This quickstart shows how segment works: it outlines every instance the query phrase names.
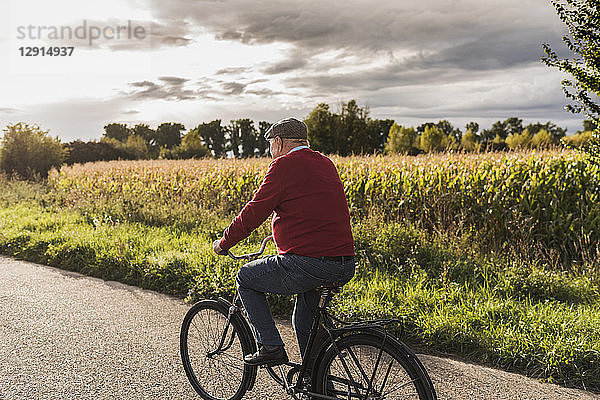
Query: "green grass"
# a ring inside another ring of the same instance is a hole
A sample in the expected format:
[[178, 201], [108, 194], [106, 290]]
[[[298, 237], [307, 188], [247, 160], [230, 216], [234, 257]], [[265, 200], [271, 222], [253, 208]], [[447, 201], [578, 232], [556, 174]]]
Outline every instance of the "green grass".
[[87, 219], [73, 212], [56, 213], [30, 203], [23, 203], [0, 209], [0, 252], [11, 256], [79, 272], [109, 280], [114, 280], [170, 294], [182, 296], [197, 282], [210, 282], [207, 287], [213, 286], [216, 294], [230, 293], [231, 284], [224, 285], [225, 281], [229, 282], [233, 272], [233, 266], [211, 252], [210, 240], [200, 234], [180, 232], [164, 227], [146, 227], [140, 224], [103, 222], [89, 223]]
[[459, 354], [464, 357], [505, 369], [523, 372], [531, 376], [576, 386], [598, 389], [600, 384], [600, 315], [597, 302], [575, 304], [548, 299], [541, 301], [530, 298], [522, 300], [500, 295], [493, 290], [482, 286], [477, 287], [455, 284], [445, 287], [437, 287], [426, 279], [425, 275], [417, 274], [412, 278], [403, 282], [385, 274], [367, 279], [357, 279], [351, 282], [344, 297], [338, 302], [337, 310], [351, 318], [376, 316], [398, 318], [404, 321], [403, 338], [409, 342], [447, 353]]
[[[385, 243], [387, 231], [395, 231], [395, 246], [404, 245], [413, 257], [401, 264], [382, 263], [385, 267], [374, 267], [367, 260], [366, 249], [359, 249], [359, 271], [335, 304], [336, 313], [346, 318], [393, 317], [403, 319], [403, 340], [434, 350], [457, 354], [470, 359], [564, 384], [598, 390], [600, 386], [600, 309], [598, 281], [591, 276], [578, 276], [532, 268], [531, 272], [493, 260], [468, 259], [434, 241], [417, 240], [419, 231], [393, 226], [378, 230], [371, 257], [391, 257], [384, 250], [393, 246]], [[4, 206], [0, 211], [0, 253], [40, 263], [179, 296], [188, 296], [192, 300], [204, 297], [232, 296], [237, 262], [213, 254], [211, 247], [211, 237], [200, 231], [191, 232], [131, 223], [93, 222], [75, 212], [64, 211], [56, 213], [31, 201]], [[273, 297], [272, 301], [279, 314], [289, 313], [292, 304], [286, 297]], [[236, 249], [241, 253], [256, 248], [261, 236], [257, 233]]]

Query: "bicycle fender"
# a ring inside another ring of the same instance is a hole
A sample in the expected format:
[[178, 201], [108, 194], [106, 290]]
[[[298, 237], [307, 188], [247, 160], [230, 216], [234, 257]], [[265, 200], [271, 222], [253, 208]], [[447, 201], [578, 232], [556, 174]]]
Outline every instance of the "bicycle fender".
[[[311, 379], [312, 377], [313, 382], [316, 381], [319, 367], [324, 357], [327, 352], [333, 344], [331, 338], [323, 343], [318, 352], [318, 354], [314, 361]], [[364, 328], [345, 334], [341, 335], [335, 339], [335, 342], [342, 340], [349, 336], [367, 333], [377, 337], [378, 338], [383, 340], [383, 339], [386, 334], [381, 330], [374, 328]], [[396, 338], [388, 334], [386, 340], [392, 339], [396, 342], [400, 342]]]
[[395, 336], [381, 329], [377, 328], [371, 328], [362, 331], [364, 332], [375, 335], [382, 339], [393, 342], [396, 346], [400, 347], [404, 352], [410, 356], [413, 362], [421, 371], [426, 379], [427, 380], [423, 383], [428, 386], [433, 395], [433, 397], [429, 400], [437, 400], [437, 394], [435, 388], [431, 379], [425, 368], [420, 360], [412, 350], [403, 342]]
[[327, 339], [329, 340], [324, 341], [320, 348], [319, 349], [316, 357], [312, 366], [312, 371], [311, 378], [313, 382], [315, 382], [317, 378], [318, 370], [323, 358], [327, 351], [331, 346], [333, 342], [332, 343], [331, 338]]
[[[433, 394], [432, 400], [437, 400], [437, 395], [434, 386], [425, 368], [421, 362], [411, 349], [401, 341], [393, 335], [379, 328], [375, 328], [363, 327], [358, 330], [348, 334], [342, 335], [336, 338], [335, 342], [339, 341], [353, 335], [362, 335], [367, 334], [383, 341], [383, 340], [391, 342], [395, 345], [402, 349], [405, 353], [409, 355], [414, 363], [424, 374], [427, 379], [424, 383], [429, 387]], [[332, 345], [331, 339], [322, 346], [314, 365], [312, 378], [315, 382], [318, 378], [317, 366], [319, 366], [323, 358]]]
[[[250, 326], [247, 320], [241, 313], [239, 310], [232, 315], [232, 316], [243, 330], [242, 334], [246, 335], [246, 337], [250, 338], [250, 345], [251, 353], [257, 352], [257, 346], [253, 331]], [[231, 307], [233, 307], [232, 303], [226, 299], [222, 297], [218, 297], [217, 302], [222, 305], [228, 310], [231, 310]], [[251, 380], [249, 385], [248, 390], [252, 390], [255, 383], [257, 374], [251, 374]]]

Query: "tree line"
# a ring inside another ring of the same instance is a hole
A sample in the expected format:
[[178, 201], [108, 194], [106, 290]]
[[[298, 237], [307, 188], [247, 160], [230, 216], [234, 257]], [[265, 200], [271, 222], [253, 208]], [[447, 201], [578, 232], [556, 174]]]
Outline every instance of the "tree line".
[[[246, 118], [233, 120], [225, 126], [220, 119], [201, 123], [187, 131], [183, 124], [172, 122], [161, 123], [156, 129], [142, 123], [131, 126], [120, 123], [110, 123], [104, 126], [104, 132], [99, 140], [84, 141], [78, 140], [67, 143], [49, 137], [47, 132], [36, 126], [20, 122], [6, 127], [0, 147], [0, 170], [23, 177], [46, 176], [51, 167], [59, 167], [64, 163], [71, 164], [97, 161], [147, 159], [181, 159], [211, 157], [216, 158], [234, 157], [241, 158], [268, 156], [269, 145], [264, 135], [272, 123], [267, 121], [259, 121], [257, 125], [253, 120]], [[416, 127], [399, 125], [395, 120], [371, 118], [369, 107], [358, 105], [354, 99], [341, 104], [337, 112], [331, 111], [329, 104], [319, 103], [304, 120], [308, 128], [308, 138], [312, 149], [325, 153], [345, 156], [355, 154], [415, 154], [440, 151], [496, 151], [529, 147], [543, 148], [558, 145], [570, 144], [574, 146], [583, 145], [593, 139], [592, 131], [597, 127], [589, 120], [584, 121], [583, 130], [570, 137], [565, 137], [566, 130], [551, 122], [524, 125], [522, 119], [515, 117], [496, 122], [488, 129], [481, 130], [477, 122], [468, 122], [462, 130], [446, 120], [424, 123]]]
[[127, 150], [137, 154], [141, 158], [186, 158], [212, 156], [219, 158], [224, 157], [229, 154], [234, 157], [260, 157], [268, 154], [268, 141], [264, 138], [264, 134], [271, 124], [265, 121], [260, 121], [257, 128], [253, 120], [247, 119], [231, 120], [229, 125], [223, 125], [220, 119], [206, 123], [202, 123], [185, 133], [185, 126], [180, 123], [162, 123], [154, 131], [146, 124], [138, 124], [130, 128], [126, 124], [111, 123], [104, 127], [105, 132], [100, 142], [110, 144], [115, 147]]
[[[560, 144], [567, 131], [551, 122], [524, 125], [522, 119], [512, 117], [495, 123], [488, 129], [481, 130], [477, 122], [469, 122], [462, 130], [446, 120], [423, 123], [415, 128], [399, 125], [392, 119], [371, 118], [369, 108], [358, 104], [354, 99], [339, 105], [339, 111], [333, 112], [327, 103], [318, 104], [304, 120], [308, 128], [308, 137], [311, 147], [326, 154], [351, 155], [393, 153], [416, 154], [435, 151], [496, 151], [524, 147], [546, 147]], [[226, 125], [219, 119], [201, 123], [187, 132], [182, 123], [162, 123], [155, 130], [146, 124], [138, 124], [132, 127], [119, 123], [111, 123], [105, 126], [102, 138], [98, 141], [83, 142], [78, 141], [67, 143], [68, 156], [66, 160], [68, 164], [111, 159], [175, 159], [212, 157], [217, 158], [230, 157], [243, 158], [267, 156], [269, 147], [264, 135], [272, 123], [264, 120], [256, 123], [250, 118], [232, 120]], [[578, 143], [586, 140], [589, 135], [576, 136], [574, 141]], [[590, 127], [584, 124], [584, 131], [592, 131]]]
[[[479, 124], [473, 121], [466, 124], [463, 131], [447, 120], [423, 123], [415, 128], [401, 125], [390, 119], [381, 120], [370, 118], [368, 107], [360, 107], [354, 99], [342, 104], [338, 113], [332, 112], [328, 104], [322, 103], [315, 107], [304, 121], [308, 127], [308, 134], [311, 147], [324, 153], [341, 155], [362, 154], [398, 153], [415, 155], [421, 153], [440, 151], [497, 151], [527, 147], [547, 147], [563, 144], [567, 129], [560, 127], [549, 121], [545, 123], [538, 122], [524, 125], [522, 119], [515, 117], [496, 122], [488, 129], [480, 130]], [[576, 145], [585, 142], [590, 136], [593, 129], [591, 121], [584, 121], [584, 130], [566, 140]]]
[[542, 123], [538, 122], [524, 125], [522, 119], [511, 117], [504, 121], [498, 121], [489, 129], [485, 129], [480, 132], [478, 123], [470, 122], [466, 124], [464, 134], [459, 128], [454, 128], [450, 122], [443, 120], [436, 123], [426, 123], [416, 127], [406, 127], [395, 124], [391, 126], [385, 148], [386, 153], [416, 154], [425, 152], [444, 151], [461, 151], [465, 152], [482, 151], [501, 151], [510, 149], [531, 148], [546, 148], [564, 145], [568, 146], [577, 147], [591, 140], [593, 128], [590, 121], [584, 121], [584, 130], [570, 137], [566, 137], [566, 129], [557, 126], [551, 122]]

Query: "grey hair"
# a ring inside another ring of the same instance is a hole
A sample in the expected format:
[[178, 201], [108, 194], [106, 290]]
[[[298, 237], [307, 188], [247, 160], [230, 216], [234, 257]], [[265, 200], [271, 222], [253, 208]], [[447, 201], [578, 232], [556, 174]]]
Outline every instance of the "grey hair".
[[284, 140], [288, 143], [294, 143], [310, 145], [307, 139], [293, 138], [281, 138]]

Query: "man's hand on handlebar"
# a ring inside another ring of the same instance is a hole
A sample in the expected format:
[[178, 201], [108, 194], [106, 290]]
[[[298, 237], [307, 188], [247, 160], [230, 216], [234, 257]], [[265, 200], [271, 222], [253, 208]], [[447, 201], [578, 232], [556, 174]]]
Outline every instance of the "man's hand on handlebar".
[[213, 249], [217, 255], [229, 255], [232, 259], [237, 260], [253, 260], [259, 257], [263, 253], [268, 242], [273, 239], [272, 235], [265, 238], [262, 243], [259, 251], [258, 252], [240, 255], [237, 256], [231, 253], [230, 251], [221, 249], [220, 244], [220, 240], [213, 241]]
[[215, 240], [213, 243], [213, 249], [217, 255], [228, 255], [228, 251], [226, 250], [222, 250], [220, 247], [220, 240]]

